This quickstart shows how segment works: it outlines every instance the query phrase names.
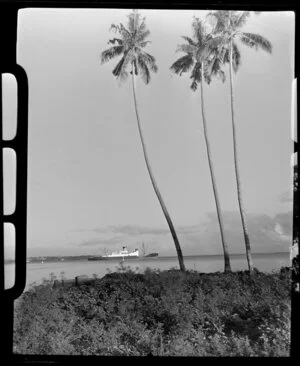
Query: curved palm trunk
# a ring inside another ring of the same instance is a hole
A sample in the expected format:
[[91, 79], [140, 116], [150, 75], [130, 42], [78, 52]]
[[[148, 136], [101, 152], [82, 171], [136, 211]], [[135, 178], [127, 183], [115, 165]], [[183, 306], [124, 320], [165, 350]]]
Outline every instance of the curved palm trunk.
[[201, 83], [200, 81], [201, 89], [201, 106], [203, 125], [204, 135], [206, 144], [207, 154], [210, 172], [213, 190], [215, 201], [218, 221], [219, 223], [221, 239], [223, 248], [224, 256], [224, 269], [225, 273], [231, 272], [230, 258], [227, 244], [225, 240], [223, 221], [220, 205], [219, 201], [217, 188], [216, 186], [214, 173], [213, 166], [211, 158], [210, 147], [209, 141], [207, 133], [207, 126], [205, 113], [204, 106], [204, 98], [203, 83], [202, 81], [204, 76], [203, 71], [203, 62], [201, 68]]
[[132, 81], [134, 101], [135, 109], [137, 120], [138, 127], [142, 145], [145, 160], [148, 171], [153, 187], [158, 199], [169, 227], [172, 236], [174, 241], [175, 246], [177, 253], [180, 269], [183, 272], [185, 272], [185, 267], [182, 253], [179, 241], [173, 224], [164, 202], [159, 190], [152, 171], [149, 161], [144, 140], [141, 126], [139, 117], [137, 101], [136, 95], [135, 74], [133, 67], [132, 69]]
[[251, 274], [253, 271], [253, 264], [251, 252], [250, 242], [247, 228], [241, 192], [241, 184], [239, 174], [237, 154], [236, 139], [235, 125], [234, 106], [233, 102], [234, 98], [233, 87], [232, 62], [232, 42], [230, 42], [230, 60], [229, 64], [230, 82], [231, 104], [232, 127], [233, 137], [234, 161], [237, 189], [238, 201], [243, 230], [246, 250], [246, 254], [249, 270]]

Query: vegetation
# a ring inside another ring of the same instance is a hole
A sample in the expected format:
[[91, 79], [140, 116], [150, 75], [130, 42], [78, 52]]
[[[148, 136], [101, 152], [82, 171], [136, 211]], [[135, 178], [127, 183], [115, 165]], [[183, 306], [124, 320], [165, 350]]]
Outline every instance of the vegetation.
[[253, 265], [249, 235], [247, 228], [244, 205], [242, 199], [240, 173], [239, 172], [237, 152], [236, 131], [234, 107], [233, 75], [233, 71], [236, 72], [239, 70], [241, 63], [241, 54], [237, 42], [238, 40], [248, 47], [263, 50], [269, 53], [272, 53], [272, 45], [267, 39], [260, 35], [241, 31], [241, 29], [245, 24], [250, 15], [249, 11], [239, 12], [241, 11], [217, 11], [209, 13], [209, 18], [214, 21], [213, 38], [213, 45], [219, 49], [219, 59], [221, 64], [229, 63], [230, 88], [232, 127], [233, 140], [234, 162], [236, 180], [238, 201], [244, 235], [245, 245], [249, 271], [253, 271]]
[[123, 56], [112, 72], [115, 77], [121, 81], [125, 81], [128, 76], [127, 70], [129, 67], [132, 78], [133, 96], [138, 128], [140, 136], [145, 161], [147, 168], [153, 187], [162, 209], [170, 230], [176, 249], [181, 271], [184, 272], [185, 268], [181, 247], [171, 218], [158, 187], [149, 160], [140, 120], [139, 113], [136, 89], [136, 83], [135, 76], [140, 75], [147, 85], [150, 81], [150, 71], [157, 72], [157, 65], [154, 57], [143, 50], [149, 42], [145, 39], [150, 35], [150, 31], [146, 27], [145, 18], [141, 19], [140, 15], [136, 10], [128, 15], [128, 22], [127, 29], [123, 24], [117, 25], [112, 24], [111, 28], [117, 32], [121, 38], [115, 38], [107, 42], [115, 45], [101, 53], [101, 62], [104, 63], [118, 56]]
[[205, 81], [209, 84], [213, 76], [221, 78], [224, 83], [225, 75], [222, 70], [217, 48], [212, 46], [211, 43], [213, 40], [212, 36], [207, 31], [203, 22], [199, 18], [195, 18], [192, 24], [193, 38], [183, 36], [183, 39], [188, 43], [178, 46], [177, 51], [185, 53], [186, 54], [171, 65], [171, 70], [180, 75], [191, 70], [191, 74], [190, 78], [192, 79], [191, 90], [196, 91], [199, 83], [201, 88], [201, 106], [204, 135], [206, 145], [207, 155], [211, 178], [216, 207], [217, 215], [224, 255], [224, 268], [225, 272], [231, 271], [230, 260], [227, 244], [225, 238], [224, 228], [222, 215], [215, 178], [212, 159], [211, 158], [210, 145], [207, 132], [207, 125], [204, 104], [204, 93], [203, 82]]
[[101, 279], [94, 279], [94, 284], [68, 288], [52, 289], [50, 281], [38, 287], [34, 287], [20, 297], [16, 304], [14, 334], [14, 352], [24, 354], [61, 354], [86, 355], [143, 356], [150, 354], [157, 356], [288, 356], [290, 344], [290, 272], [288, 268], [276, 273], [267, 274], [256, 271], [250, 276], [249, 271], [239, 272], [205, 274], [192, 271], [182, 272], [174, 270], [168, 271], [159, 271], [147, 270], [142, 275], [122, 266], [118, 272], [108, 274]]

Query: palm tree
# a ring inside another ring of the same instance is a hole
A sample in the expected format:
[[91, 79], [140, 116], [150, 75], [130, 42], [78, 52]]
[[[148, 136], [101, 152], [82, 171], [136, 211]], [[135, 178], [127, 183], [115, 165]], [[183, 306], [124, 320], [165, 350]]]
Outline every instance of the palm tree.
[[209, 84], [213, 75], [221, 78], [224, 83], [225, 75], [221, 69], [221, 65], [216, 48], [210, 47], [211, 36], [206, 30], [204, 25], [198, 18], [194, 18], [192, 25], [193, 34], [193, 38], [183, 36], [182, 38], [188, 43], [181, 45], [179, 45], [177, 51], [185, 53], [185, 55], [177, 60], [171, 67], [171, 70], [177, 74], [182, 75], [182, 73], [191, 71], [190, 77], [192, 80], [191, 89], [196, 92], [199, 83], [200, 84], [201, 96], [201, 106], [204, 135], [206, 145], [207, 155], [211, 178], [216, 207], [218, 222], [219, 222], [220, 232], [224, 255], [224, 268], [225, 272], [230, 272], [231, 270], [228, 246], [225, 239], [222, 215], [218, 195], [210, 149], [210, 145], [207, 132], [207, 125], [204, 104], [204, 91], [203, 82], [205, 81]]
[[105, 63], [118, 56], [122, 56], [120, 60], [112, 71], [113, 74], [118, 80], [125, 81], [128, 75], [127, 69], [129, 68], [132, 79], [133, 96], [138, 128], [147, 169], [155, 192], [161, 206], [172, 236], [177, 253], [180, 268], [181, 272], [185, 272], [185, 267], [182, 253], [179, 241], [173, 224], [154, 177], [150, 164], [144, 139], [142, 127], [140, 121], [136, 88], [136, 76], [140, 75], [147, 85], [150, 81], [150, 71], [157, 72], [157, 66], [154, 57], [144, 51], [145, 46], [150, 42], [145, 39], [151, 34], [146, 27], [145, 18], [141, 19], [140, 14], [134, 10], [128, 17], [128, 22], [127, 29], [123, 24], [117, 25], [112, 24], [111, 29], [118, 33], [120, 38], [114, 38], [107, 43], [115, 45], [101, 53], [101, 64]]
[[221, 63], [229, 63], [230, 88], [231, 104], [232, 131], [233, 135], [233, 141], [234, 163], [236, 179], [238, 202], [244, 236], [248, 266], [250, 273], [253, 273], [253, 262], [251, 252], [250, 240], [246, 224], [245, 211], [242, 198], [241, 187], [241, 183], [238, 164], [235, 120], [234, 105], [233, 76], [233, 70], [236, 74], [240, 66], [241, 62], [241, 54], [236, 41], [238, 40], [248, 47], [263, 50], [269, 53], [272, 53], [272, 45], [267, 39], [260, 35], [241, 31], [241, 29], [246, 22], [250, 15], [249, 11], [242, 12], [232, 11], [216, 11], [208, 14], [208, 17], [214, 21], [214, 32], [212, 44], [219, 49]]

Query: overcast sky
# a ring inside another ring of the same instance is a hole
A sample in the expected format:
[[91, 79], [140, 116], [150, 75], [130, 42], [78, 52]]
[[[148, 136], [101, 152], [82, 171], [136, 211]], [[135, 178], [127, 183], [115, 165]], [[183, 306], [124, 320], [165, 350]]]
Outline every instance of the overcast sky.
[[[137, 128], [132, 92], [131, 80], [120, 86], [111, 72], [119, 59], [100, 65], [100, 53], [109, 47], [107, 41], [116, 35], [108, 30], [112, 23], [126, 23], [129, 10], [26, 9], [19, 12], [17, 55], [18, 62], [26, 71], [29, 81], [28, 228], [28, 255], [50, 255], [101, 254], [104, 247], [110, 250], [119, 249], [125, 241], [133, 250], [144, 241], [151, 251], [158, 251], [163, 255], [176, 255], [173, 242], [146, 169]], [[244, 203], [254, 252], [270, 252], [287, 250], [291, 241], [292, 214], [290, 161], [293, 147], [291, 137], [291, 86], [294, 70], [294, 14], [290, 12], [264, 12], [259, 15], [252, 15], [243, 30], [264, 35], [273, 45], [272, 55], [240, 45], [243, 66], [234, 77], [238, 151]], [[182, 55], [175, 52], [182, 35], [191, 36], [191, 24], [194, 15], [204, 18], [205, 11], [188, 11], [140, 10], [151, 33], [147, 51], [157, 59], [158, 71], [147, 86], [139, 79], [137, 85], [141, 121], [154, 174], [179, 236], [184, 255], [195, 254], [217, 254], [222, 252], [204, 140], [201, 115], [200, 92], [191, 92], [189, 75], [180, 77], [170, 72], [170, 65]], [[229, 82], [228, 78], [224, 84], [217, 80], [204, 88], [208, 130], [227, 238], [230, 252], [241, 253], [245, 252], [237, 201], [233, 159]], [[3, 79], [7, 107], [13, 100], [14, 83], [7, 75]], [[7, 182], [5, 194], [7, 201], [12, 195]], [[7, 244], [10, 235], [6, 227]], [[8, 107], [4, 113], [11, 115]], [[228, 77], [228, 66], [224, 69]]]

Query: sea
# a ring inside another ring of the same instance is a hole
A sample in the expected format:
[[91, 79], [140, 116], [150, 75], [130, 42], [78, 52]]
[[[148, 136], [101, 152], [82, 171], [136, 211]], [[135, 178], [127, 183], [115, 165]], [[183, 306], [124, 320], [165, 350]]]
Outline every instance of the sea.
[[[179, 266], [177, 257], [161, 257], [157, 257], [138, 259], [132, 259], [125, 261], [115, 260], [103, 261], [105, 260], [94, 261], [82, 260], [70, 261], [31, 263], [27, 263], [26, 284], [25, 291], [29, 290], [32, 286], [41, 284], [44, 280], [57, 279], [73, 279], [77, 276], [86, 276], [90, 278], [100, 278], [104, 276], [108, 273], [117, 271], [125, 267], [130, 267], [131, 270], [141, 273], [147, 268], [163, 270], [175, 269], [179, 269]], [[204, 273], [224, 271], [224, 259], [222, 255], [203, 255], [201, 256], [188, 256], [184, 257], [184, 261], [186, 269], [198, 271]], [[291, 266], [290, 254], [287, 252], [282, 253], [268, 253], [252, 254], [254, 265], [259, 271], [270, 272], [278, 270], [282, 267]], [[232, 271], [248, 270], [247, 263], [245, 254], [234, 254], [230, 256], [231, 262]], [[15, 267], [14, 263], [5, 264], [5, 289], [13, 287], [15, 279]]]

